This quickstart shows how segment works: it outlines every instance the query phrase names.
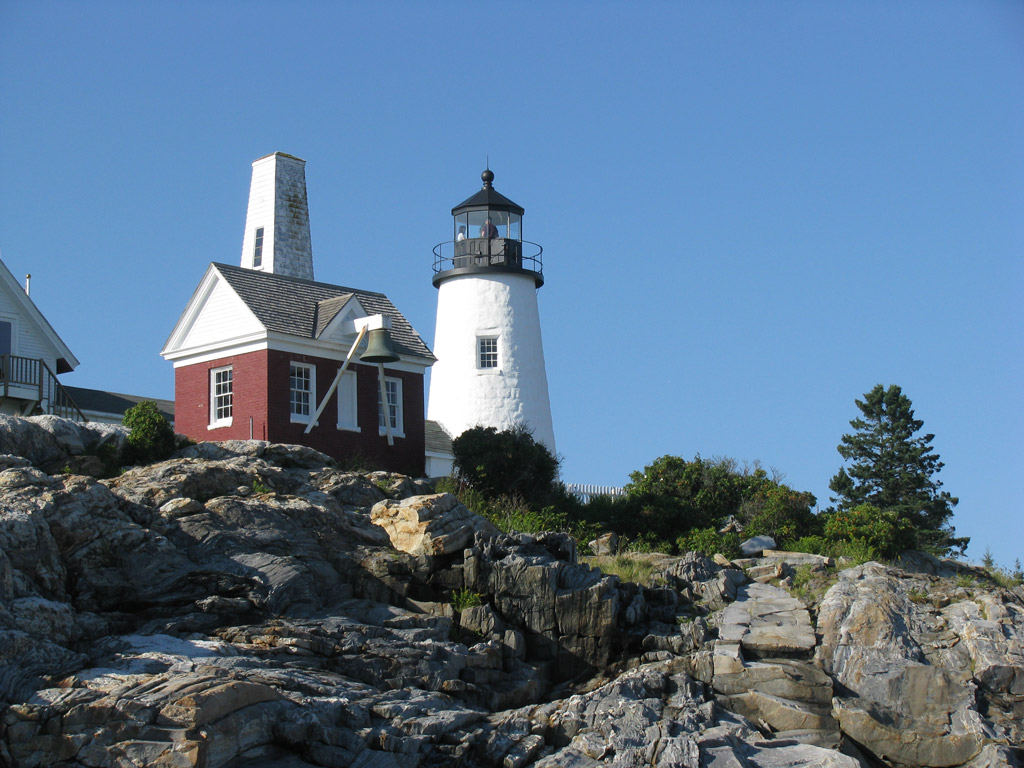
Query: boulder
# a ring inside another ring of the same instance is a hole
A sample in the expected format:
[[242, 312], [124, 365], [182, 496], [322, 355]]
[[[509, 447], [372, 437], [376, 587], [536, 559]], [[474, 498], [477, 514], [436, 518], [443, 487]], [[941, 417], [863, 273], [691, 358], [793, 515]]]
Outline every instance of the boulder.
[[217, 442], [201, 442], [178, 450], [174, 456], [178, 458], [185, 458], [222, 461], [237, 458], [257, 458], [269, 464], [283, 468], [321, 469], [336, 466], [336, 462], [328, 456], [307, 446], [291, 444], [281, 444], [260, 440], [229, 440]]
[[0, 454], [9, 454], [24, 458], [32, 465], [38, 467], [47, 466], [67, 459], [68, 453], [62, 449], [61, 444], [52, 432], [47, 430], [44, 425], [38, 424], [31, 419], [4, 415], [0, 415]]
[[467, 509], [454, 495], [443, 493], [398, 500], [389, 499], [376, 503], [372, 508], [370, 517], [371, 521], [386, 531], [394, 548], [415, 556], [424, 555], [438, 556], [459, 552], [472, 542], [477, 532], [487, 536], [497, 535], [498, 531], [492, 523]]
[[761, 535], [747, 539], [740, 544], [741, 551], [746, 557], [758, 556], [765, 550], [774, 550], [776, 546], [776, 542], [771, 536]]
[[819, 606], [818, 629], [821, 639], [815, 659], [848, 693], [836, 697], [835, 708], [842, 730], [875, 754], [893, 762], [913, 765], [958, 766], [977, 756], [988, 739], [976, 701], [976, 686], [969, 665], [946, 666], [942, 662], [945, 653], [927, 653], [922, 641], [931, 634], [932, 614], [912, 600], [907, 584], [876, 562], [842, 571], [838, 582], [829, 590]]
[[614, 532], [608, 532], [589, 542], [588, 545], [592, 553], [596, 556], [609, 556], [614, 555], [618, 552], [619, 542], [619, 536]]

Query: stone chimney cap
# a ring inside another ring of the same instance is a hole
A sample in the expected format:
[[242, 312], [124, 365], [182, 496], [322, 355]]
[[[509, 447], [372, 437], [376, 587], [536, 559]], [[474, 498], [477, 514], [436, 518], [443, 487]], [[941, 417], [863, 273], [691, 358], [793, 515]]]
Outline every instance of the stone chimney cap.
[[279, 151], [275, 151], [257, 159], [254, 163], [273, 156], [279, 156], [295, 160], [302, 163], [306, 162], [305, 160], [296, 156]]

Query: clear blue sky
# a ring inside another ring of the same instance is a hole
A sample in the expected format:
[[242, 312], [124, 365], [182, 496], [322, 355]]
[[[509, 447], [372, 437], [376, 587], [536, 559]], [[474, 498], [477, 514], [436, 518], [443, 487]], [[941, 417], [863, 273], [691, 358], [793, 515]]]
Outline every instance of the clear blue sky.
[[795, 2], [505, 3], [63, 2], [0, 0], [0, 255], [17, 278], [33, 273], [33, 298], [82, 363], [65, 383], [171, 398], [173, 370], [158, 353], [209, 261], [239, 262], [251, 161], [276, 149], [305, 158], [317, 279], [386, 292], [431, 344], [437, 295], [430, 282], [432, 245], [451, 236], [450, 208], [474, 192], [488, 155], [497, 189], [525, 207], [524, 236], [544, 245], [546, 283], [539, 295], [556, 436], [567, 481], [619, 484], [661, 454], [726, 456], [774, 467], [828, 506], [827, 482], [842, 463], [835, 447], [857, 412], [853, 401], [878, 383], [902, 385], [946, 465], [939, 477], [960, 501], [954, 520], [958, 533], [974, 537], [969, 556], [978, 560], [987, 546], [1004, 566], [1024, 556], [1021, 512], [1024, 241], [1024, 4], [1018, 2]]

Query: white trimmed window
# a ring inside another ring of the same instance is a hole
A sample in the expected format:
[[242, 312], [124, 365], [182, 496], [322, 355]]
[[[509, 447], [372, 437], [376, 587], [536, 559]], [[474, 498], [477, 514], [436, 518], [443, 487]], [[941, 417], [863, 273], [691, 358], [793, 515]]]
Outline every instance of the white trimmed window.
[[[404, 436], [404, 429], [402, 399], [402, 382], [400, 378], [385, 378], [385, 388], [388, 404], [388, 412], [392, 434], [396, 436]], [[381, 435], [386, 433], [384, 410], [381, 403], [380, 388], [378, 384], [378, 407], [379, 429]]]
[[293, 362], [290, 365], [289, 383], [290, 387], [290, 418], [292, 422], [308, 422], [315, 407], [314, 401], [315, 393], [315, 366]]
[[210, 428], [231, 426], [233, 410], [233, 370], [231, 366], [210, 369]]
[[264, 227], [260, 227], [255, 230], [253, 256], [253, 268], [260, 268], [262, 264], [262, 256], [264, 233]]
[[477, 338], [478, 356], [478, 369], [498, 369], [498, 338], [491, 336], [482, 336]]
[[341, 378], [337, 387], [338, 409], [338, 418], [337, 429], [360, 432], [358, 424], [357, 397], [357, 373], [348, 370]]

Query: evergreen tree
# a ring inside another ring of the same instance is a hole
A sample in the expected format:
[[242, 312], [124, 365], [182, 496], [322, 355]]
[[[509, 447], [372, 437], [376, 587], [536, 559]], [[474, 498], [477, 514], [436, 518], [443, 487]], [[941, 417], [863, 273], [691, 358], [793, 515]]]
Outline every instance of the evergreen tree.
[[932, 434], [918, 435], [924, 422], [915, 418], [911, 400], [895, 384], [886, 388], [879, 383], [856, 404], [863, 414], [849, 423], [857, 432], [843, 435], [837, 450], [850, 464], [849, 468], [841, 468], [828, 484], [841, 511], [867, 504], [895, 514], [897, 518], [907, 521], [916, 529], [918, 546], [936, 554], [947, 554], [956, 548], [962, 554], [969, 542], [969, 538], [956, 538], [949, 522], [958, 499], [941, 490], [942, 484], [935, 476], [944, 465], [930, 445], [934, 438]]

